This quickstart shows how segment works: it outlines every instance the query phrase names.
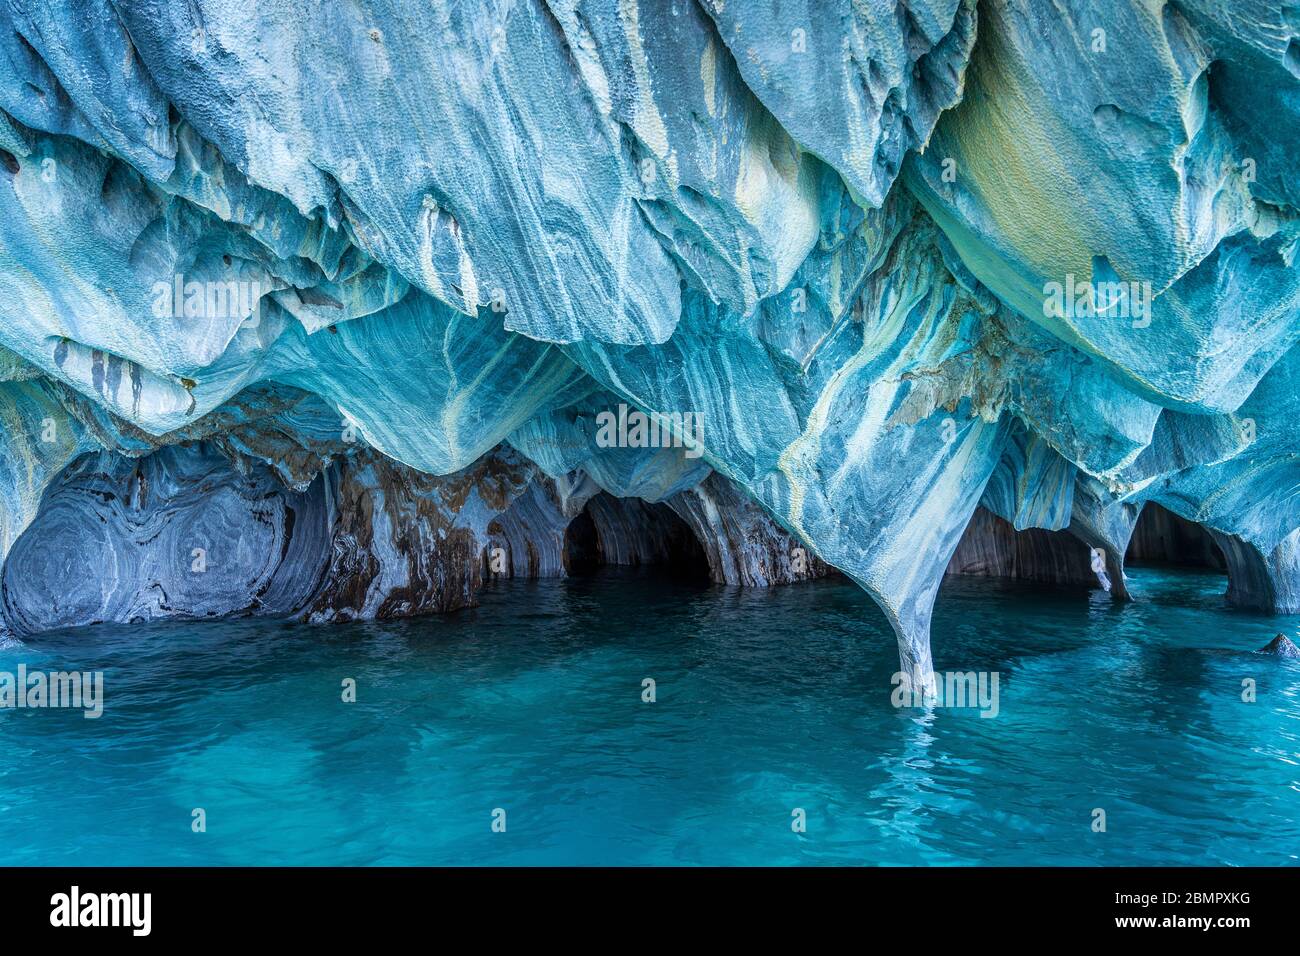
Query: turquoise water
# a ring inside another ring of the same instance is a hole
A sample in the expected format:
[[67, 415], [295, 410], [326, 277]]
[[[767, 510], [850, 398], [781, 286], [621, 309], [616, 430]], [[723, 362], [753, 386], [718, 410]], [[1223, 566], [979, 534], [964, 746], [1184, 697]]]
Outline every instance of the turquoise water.
[[[495, 585], [477, 611], [401, 622], [320, 627], [251, 621], [94, 628], [57, 634], [0, 651], [0, 668], [104, 670], [106, 703], [99, 721], [68, 710], [0, 710], [0, 842], [7, 864], [1290, 864], [1300, 859], [1300, 665], [1247, 653], [1300, 621], [1227, 611], [1219, 575], [1134, 569], [1136, 604], [1116, 608], [1102, 594], [1064, 593], [960, 579], [945, 583], [935, 615], [936, 668], [999, 672], [1000, 713], [984, 719], [974, 710], [897, 711], [890, 704], [895, 642], [874, 604], [850, 583], [821, 582], [763, 591], [695, 587], [642, 573], [608, 570], [588, 579]], [[357, 702], [342, 703], [341, 682], [357, 680]], [[205, 809], [207, 832], [191, 832], [192, 809]], [[1257, 681], [1257, 702], [1241, 701], [1243, 678]], [[806, 811], [807, 832], [792, 832], [792, 809]], [[493, 809], [506, 810], [506, 832], [491, 832]], [[1106, 833], [1092, 832], [1093, 808], [1106, 811]], [[646, 677], [656, 680], [656, 702], [640, 699]]]

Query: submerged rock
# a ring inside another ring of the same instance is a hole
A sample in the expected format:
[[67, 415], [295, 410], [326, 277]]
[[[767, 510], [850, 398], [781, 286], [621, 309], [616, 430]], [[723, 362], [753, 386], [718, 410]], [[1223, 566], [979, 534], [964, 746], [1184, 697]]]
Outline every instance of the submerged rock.
[[1285, 658], [1300, 659], [1300, 648], [1284, 635], [1278, 634], [1269, 644], [1259, 650], [1258, 653]]

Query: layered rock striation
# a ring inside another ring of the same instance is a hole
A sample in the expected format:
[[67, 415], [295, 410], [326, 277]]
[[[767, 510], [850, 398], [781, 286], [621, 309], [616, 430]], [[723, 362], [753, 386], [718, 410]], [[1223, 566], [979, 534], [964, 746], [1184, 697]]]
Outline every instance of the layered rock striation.
[[541, 0], [445, 4], [75, 0], [0, 0], [0, 534], [6, 625], [19, 634], [92, 621], [268, 612], [324, 621], [464, 607], [491, 575], [563, 575], [577, 554], [612, 562], [699, 561], [714, 582], [762, 587], [840, 571], [868, 591], [894, 626], [903, 669], [930, 678], [930, 610], [947, 569], [1108, 586], [1126, 597], [1123, 561], [1143, 507], [1153, 503], [1210, 534], [1228, 569], [1230, 601], [1288, 611], [1300, 601], [1300, 341], [1296, 158], [1300, 139], [1300, 22], [1288, 5], [1020, 0], [900, 0], [896, 4]]

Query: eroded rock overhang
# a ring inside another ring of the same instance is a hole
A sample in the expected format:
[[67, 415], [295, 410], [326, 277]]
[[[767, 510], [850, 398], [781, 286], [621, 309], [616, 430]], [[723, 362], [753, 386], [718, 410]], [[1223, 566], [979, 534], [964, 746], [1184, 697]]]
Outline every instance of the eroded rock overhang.
[[[130, 496], [131, 479], [170, 502], [215, 487], [233, 526], [251, 514], [268, 560], [195, 592], [196, 614], [268, 609], [367, 615], [447, 608], [469, 599], [486, 548], [500, 547], [539, 570], [557, 567], [556, 528], [599, 493], [667, 507], [693, 528], [716, 579], [768, 584], [832, 566], [869, 591], [896, 628], [904, 668], [927, 674], [934, 593], [978, 507], [1016, 529], [1071, 534], [1122, 593], [1124, 555], [1141, 505], [1153, 501], [1213, 533], [1235, 574], [1232, 595], [1276, 609], [1294, 605], [1299, 494], [1295, 155], [1300, 142], [1299, 25], [1288, 8], [1262, 4], [1249, 19], [1211, 3], [905, 0], [883, 15], [845, 1], [803, 6], [761, 2], [347, 4], [3, 0], [0, 9], [0, 524], [7, 595], [45, 586], [70, 567], [14, 545], [35, 519], [51, 542], [98, 510], [107, 551], [146, 584], [185, 573], [197, 544], [155, 560], [137, 543], [150, 503]], [[624, 407], [656, 419], [669, 447], [602, 442], [600, 415]], [[131, 590], [127, 573], [113, 618], [178, 603]], [[22, 626], [37, 626], [18, 596], [5, 603]]]

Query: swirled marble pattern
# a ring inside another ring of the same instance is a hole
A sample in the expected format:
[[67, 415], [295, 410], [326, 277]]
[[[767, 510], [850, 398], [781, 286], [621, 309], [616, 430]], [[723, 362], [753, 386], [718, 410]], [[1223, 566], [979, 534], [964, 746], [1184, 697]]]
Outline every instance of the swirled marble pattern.
[[[94, 620], [268, 612], [325, 620], [458, 608], [495, 574], [565, 574], [567, 531], [589, 521], [611, 556], [651, 555], [674, 520], [691, 531], [716, 581], [759, 586], [839, 570], [864, 587], [894, 625], [904, 669], [929, 677], [931, 605], [950, 562], [1064, 579], [1101, 553], [1114, 596], [1127, 597], [1122, 561], [1142, 507], [1151, 501], [1212, 534], [1229, 567], [1229, 600], [1273, 610], [1295, 609], [1300, 591], [1300, 274], [1294, 261], [1300, 234], [1300, 20], [1286, 3], [1128, 0], [909, 0], [880, 4], [697, 0], [471, 0], [461, 3], [174, 0], [0, 0], [0, 529], [7, 621], [18, 632]], [[653, 421], [661, 441], [607, 440], [602, 415], [622, 406]], [[974, 516], [994, 537], [958, 552]], [[188, 572], [196, 548], [220, 571]]]

